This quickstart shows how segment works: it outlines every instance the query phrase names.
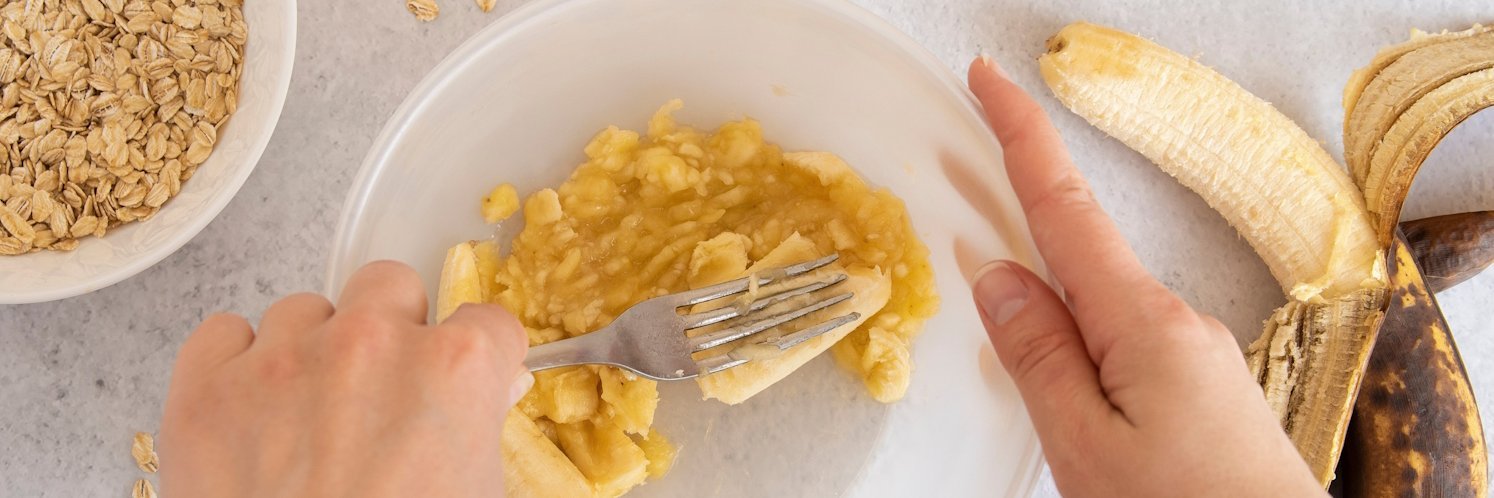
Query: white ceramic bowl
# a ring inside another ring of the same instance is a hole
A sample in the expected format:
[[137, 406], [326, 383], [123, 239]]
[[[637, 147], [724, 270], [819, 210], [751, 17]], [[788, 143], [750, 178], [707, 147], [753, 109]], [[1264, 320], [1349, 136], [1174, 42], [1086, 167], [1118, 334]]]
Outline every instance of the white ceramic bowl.
[[970, 302], [966, 278], [982, 262], [999, 256], [1038, 264], [1002, 168], [1000, 150], [959, 77], [902, 34], [869, 13], [840, 0], [550, 0], [527, 5], [477, 35], [438, 66], [397, 111], [370, 152], [345, 205], [327, 276], [328, 293], [335, 293], [358, 266], [376, 259], [404, 260], [419, 270], [433, 295], [445, 249], [456, 242], [493, 235], [477, 214], [478, 200], [495, 184], [510, 182], [524, 193], [560, 183], [583, 158], [582, 145], [608, 123], [640, 129], [657, 106], [677, 96], [686, 102], [679, 120], [703, 129], [746, 115], [761, 121], [769, 139], [789, 149], [825, 150], [840, 154], [874, 184], [889, 187], [906, 202], [919, 234], [931, 249], [943, 306], [914, 346], [915, 373], [906, 400], [883, 406], [869, 399], [860, 384], [823, 357], [747, 403], [731, 408], [701, 400], [693, 383], [666, 385], [655, 427], [682, 446], [679, 461], [668, 477], [635, 490], [630, 496], [1027, 496], [1041, 464], [1035, 437], [1014, 389], [996, 362]]
[[294, 58], [296, 30], [296, 0], [289, 0], [245, 1], [244, 13], [249, 32], [239, 98], [239, 108], [219, 134], [217, 146], [212, 155], [183, 186], [179, 195], [168, 202], [152, 219], [112, 230], [101, 239], [85, 238], [75, 252], [41, 252], [12, 257], [0, 257], [0, 304], [43, 302], [77, 296], [112, 285], [153, 266], [191, 240], [227, 205], [254, 169], [275, 128], [288, 89]]

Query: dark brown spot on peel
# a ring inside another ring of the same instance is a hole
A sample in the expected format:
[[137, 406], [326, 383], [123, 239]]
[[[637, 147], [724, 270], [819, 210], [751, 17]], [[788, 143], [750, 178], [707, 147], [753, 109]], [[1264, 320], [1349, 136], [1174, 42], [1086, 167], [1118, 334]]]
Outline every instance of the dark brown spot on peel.
[[1372, 406], [1384, 408], [1390, 403], [1390, 394], [1388, 389], [1378, 386], [1376, 386], [1368, 392], [1361, 392], [1361, 397], [1368, 393], [1368, 401]]

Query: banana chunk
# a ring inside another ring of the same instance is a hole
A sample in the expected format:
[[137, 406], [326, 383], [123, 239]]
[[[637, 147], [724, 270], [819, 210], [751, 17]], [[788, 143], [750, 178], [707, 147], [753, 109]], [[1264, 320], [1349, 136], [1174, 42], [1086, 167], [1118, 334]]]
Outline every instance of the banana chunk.
[[[816, 296], [828, 296], [848, 292], [854, 292], [853, 298], [784, 325], [786, 331], [798, 330], [829, 319], [855, 312], [862, 316], [858, 319], [775, 355], [761, 355], [745, 364], [697, 379], [705, 399], [716, 399], [732, 405], [741, 403], [782, 379], [829, 348], [863, 323], [885, 305], [891, 294], [891, 278], [877, 269], [858, 266], [846, 268], [836, 262], [810, 275], [828, 275], [835, 272], [845, 272], [849, 278], [828, 291], [817, 292]], [[746, 270], [730, 278], [740, 278], [759, 271], [788, 265], [822, 256], [812, 241], [795, 233]], [[735, 260], [733, 255], [714, 256], [708, 251], [696, 253], [694, 257]], [[740, 248], [740, 245], [720, 244], [700, 247]], [[717, 354], [720, 348], [706, 353]]]
[[518, 410], [512, 410], [506, 418], [501, 438], [501, 450], [503, 454], [506, 496], [513, 498], [551, 498], [589, 497], [594, 495], [593, 487], [579, 469], [539, 428], [534, 422]]
[[472, 243], [464, 242], [451, 247], [448, 251], [442, 269], [436, 303], [436, 322], [444, 321], [462, 304], [484, 302], [483, 296], [484, 292]]

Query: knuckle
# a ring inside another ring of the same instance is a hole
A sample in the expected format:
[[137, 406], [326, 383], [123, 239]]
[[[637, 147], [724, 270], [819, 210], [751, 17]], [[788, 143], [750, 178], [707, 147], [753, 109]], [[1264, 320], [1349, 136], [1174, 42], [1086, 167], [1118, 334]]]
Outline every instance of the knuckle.
[[371, 312], [355, 311], [338, 315], [324, 331], [322, 335], [331, 349], [340, 353], [370, 353], [386, 345], [393, 336], [395, 327], [390, 321]]
[[1039, 332], [1029, 332], [1019, 337], [1015, 342], [1011, 371], [1014, 378], [1024, 381], [1040, 381], [1044, 378], [1040, 373], [1052, 363], [1064, 349], [1072, 346], [1074, 338], [1060, 334]]
[[1084, 212], [1100, 210], [1099, 205], [1093, 194], [1077, 171], [1067, 172], [1034, 200], [1030, 208], [1031, 212], [1054, 210], [1062, 212]]
[[465, 303], [458, 309], [457, 314], [464, 315], [464, 319], [450, 320], [442, 324], [441, 327], [460, 327], [468, 333], [483, 336], [492, 342], [494, 348], [513, 348], [520, 349], [528, 347], [529, 336], [521, 322], [513, 315], [501, 306], [493, 304]]
[[1143, 323], [1150, 322], [1154, 328], [1162, 329], [1183, 328], [1195, 328], [1202, 323], [1198, 314], [1191, 305], [1156, 280], [1149, 279], [1131, 285], [1137, 290], [1134, 304], [1141, 314], [1137, 317], [1142, 319]]
[[279, 304], [288, 306], [330, 310], [333, 305], [327, 298], [319, 294], [308, 292], [299, 292], [285, 297], [281, 300]]
[[306, 364], [298, 355], [282, 350], [259, 355], [252, 365], [252, 369], [255, 377], [270, 385], [283, 385], [300, 376], [306, 370]]
[[465, 324], [453, 324], [442, 326], [435, 335], [437, 353], [448, 365], [459, 366], [490, 362], [495, 355], [495, 346], [489, 336], [477, 327]]
[[1181, 299], [1169, 293], [1162, 297], [1154, 299], [1146, 308], [1159, 320], [1171, 325], [1196, 329], [1200, 322], [1197, 314], [1190, 305]]
[[1033, 103], [1028, 103], [1002, 113], [1007, 117], [1003, 119], [991, 120], [991, 124], [1003, 145], [1009, 147], [1013, 144], [1026, 140], [1037, 127], [1032, 124], [1047, 121], [1047, 116], [1040, 106]]
[[404, 263], [392, 260], [379, 260], [367, 264], [358, 271], [366, 276], [377, 277], [376, 280], [384, 280], [401, 283], [412, 281], [419, 281], [418, 275], [413, 268]]

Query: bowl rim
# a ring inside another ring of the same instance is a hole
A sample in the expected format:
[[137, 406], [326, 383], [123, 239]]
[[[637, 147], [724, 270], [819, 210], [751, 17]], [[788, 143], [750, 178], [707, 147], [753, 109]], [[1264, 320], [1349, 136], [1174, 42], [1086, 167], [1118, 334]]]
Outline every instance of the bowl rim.
[[0, 289], [0, 304], [30, 304], [68, 299], [104, 289], [134, 276], [156, 265], [179, 250], [204, 230], [237, 195], [257, 166], [278, 126], [294, 71], [297, 45], [297, 0], [274, 0], [286, 4], [283, 22], [291, 36], [286, 42], [288, 50], [281, 53], [276, 65], [285, 67], [284, 74], [272, 83], [270, 125], [248, 140], [247, 166], [229, 176], [224, 186], [209, 197], [205, 208], [200, 210], [163, 243], [133, 259], [81, 280], [57, 287], [40, 290], [18, 289]]
[[[330, 299], [336, 300], [340, 290], [338, 256], [348, 253], [365, 208], [371, 200], [369, 188], [386, 172], [380, 166], [388, 161], [394, 150], [395, 139], [410, 130], [413, 120], [429, 103], [430, 97], [448, 84], [446, 76], [468, 65], [478, 63], [478, 57], [486, 46], [503, 42], [535, 24], [571, 8], [606, 0], [536, 0], [517, 7], [486, 27], [479, 30], [454, 49], [426, 74], [408, 93], [404, 101], [397, 107], [373, 142], [369, 151], [350, 185], [327, 257], [323, 280], [323, 293]], [[956, 74], [924, 46], [880, 16], [847, 0], [795, 0], [807, 9], [816, 9], [854, 24], [889, 42], [901, 55], [918, 64], [925, 75], [932, 77], [951, 95], [959, 95], [964, 119], [988, 131], [984, 140], [1000, 150], [1000, 145], [984, 116], [976, 97]], [[1007, 489], [1008, 495], [1031, 496], [1046, 465], [1042, 449], [1035, 435], [1025, 442], [1025, 453], [1032, 456], [1013, 472], [1016, 478]], [[1047, 268], [1039, 267], [1034, 270], [1052, 283]]]

